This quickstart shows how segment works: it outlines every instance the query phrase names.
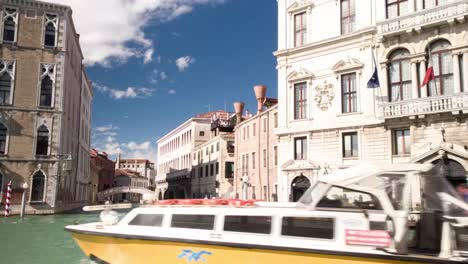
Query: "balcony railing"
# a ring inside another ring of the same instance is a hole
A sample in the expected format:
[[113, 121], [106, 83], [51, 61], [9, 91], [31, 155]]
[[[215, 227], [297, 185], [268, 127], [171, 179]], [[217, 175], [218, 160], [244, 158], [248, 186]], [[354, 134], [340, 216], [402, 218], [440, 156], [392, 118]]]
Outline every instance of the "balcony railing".
[[383, 21], [377, 23], [378, 33], [382, 35], [390, 34], [402, 31], [408, 31], [413, 29], [418, 30], [422, 27], [447, 21], [458, 18], [463, 19], [464, 16], [468, 14], [468, 1], [465, 0], [461, 1], [457, 1], [425, 10], [411, 13], [407, 15], [401, 16]]
[[386, 119], [391, 118], [395, 118], [409, 116], [428, 114], [447, 112], [451, 112], [463, 110], [468, 111], [468, 93], [465, 92], [452, 95], [422, 98], [410, 100], [386, 103], [379, 104], [379, 112], [382, 117]]

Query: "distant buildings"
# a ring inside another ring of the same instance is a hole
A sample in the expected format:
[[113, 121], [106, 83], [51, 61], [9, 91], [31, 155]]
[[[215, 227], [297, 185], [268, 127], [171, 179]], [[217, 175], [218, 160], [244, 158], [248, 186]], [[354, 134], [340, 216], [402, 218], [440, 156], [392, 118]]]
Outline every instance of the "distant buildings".
[[192, 164], [191, 191], [191, 197], [196, 198], [207, 198], [220, 197], [229, 198], [234, 195], [233, 185], [234, 175], [234, 136], [233, 132], [235, 124], [235, 117], [230, 113], [222, 111], [214, 112], [211, 118], [211, 126], [210, 130], [211, 137], [208, 141], [193, 148], [192, 153], [193, 160]]
[[115, 162], [109, 159], [107, 153], [101, 152], [96, 151], [98, 150], [93, 149], [90, 154], [91, 158], [90, 164], [91, 166], [91, 179], [92, 193], [90, 201], [93, 203], [97, 203], [97, 193], [108, 189], [114, 187], [115, 166]]
[[167, 134], [157, 141], [158, 147], [158, 167], [156, 179], [156, 186], [159, 199], [183, 198], [187, 198], [191, 197], [192, 167], [192, 150], [197, 146], [209, 140], [211, 127], [211, 118], [214, 113], [207, 113], [191, 118]]
[[92, 89], [86, 76], [79, 41], [79, 36], [75, 30], [70, 7], [61, 5], [29, 0], [18, 1], [14, 0], [2, 0], [0, 4], [0, 179], [0, 197], [3, 202], [8, 181], [13, 183], [13, 210], [17, 209], [16, 205], [20, 203], [23, 183], [29, 184], [26, 190], [27, 213], [52, 213], [79, 207], [85, 204], [90, 191], [88, 154], [91, 114]]
[[[129, 169], [116, 169], [115, 172], [113, 187], [142, 187], [144, 188], [148, 186], [148, 179], [140, 174], [139, 172], [133, 171]], [[112, 202], [116, 203], [123, 202], [139, 202], [142, 196], [136, 193], [122, 193], [120, 194], [116, 194], [112, 196]]]
[[153, 186], [154, 188], [154, 182], [156, 174], [154, 163], [148, 160], [144, 159], [121, 159], [119, 154], [116, 161], [115, 168], [116, 169], [121, 169], [133, 171], [138, 173], [138, 175], [145, 178], [146, 182], [143, 187], [148, 187]]

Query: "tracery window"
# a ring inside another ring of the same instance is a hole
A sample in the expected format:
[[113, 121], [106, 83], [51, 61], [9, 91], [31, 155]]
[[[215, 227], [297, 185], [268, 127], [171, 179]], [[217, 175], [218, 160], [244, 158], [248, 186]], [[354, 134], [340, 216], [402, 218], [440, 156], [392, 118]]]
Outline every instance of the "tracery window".
[[52, 103], [55, 78], [55, 65], [47, 64], [42, 64], [41, 67], [42, 68], [40, 86], [40, 97], [39, 106], [46, 107], [52, 107]]
[[6, 154], [6, 145], [7, 135], [8, 131], [6, 126], [0, 122], [0, 155], [2, 155]]
[[50, 47], [54, 47], [56, 46], [56, 42], [58, 25], [58, 19], [57, 15], [50, 14], [46, 14], [45, 16], [44, 33], [44, 46]]
[[9, 8], [5, 8], [4, 10], [3, 23], [3, 41], [8, 42], [14, 42], [16, 39], [16, 27], [18, 19], [17, 13], [16, 9]]
[[42, 125], [38, 128], [37, 133], [37, 138], [36, 143], [37, 141], [36, 148], [36, 155], [48, 155], [49, 143], [49, 131], [45, 125]]
[[0, 105], [6, 105], [11, 104], [11, 97], [14, 80], [14, 62], [12, 61], [0, 60]]

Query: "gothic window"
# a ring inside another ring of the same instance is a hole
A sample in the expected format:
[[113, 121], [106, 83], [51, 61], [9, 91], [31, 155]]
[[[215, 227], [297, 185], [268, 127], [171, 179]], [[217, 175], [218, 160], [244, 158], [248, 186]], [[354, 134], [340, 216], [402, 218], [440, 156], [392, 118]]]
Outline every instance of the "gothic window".
[[343, 113], [347, 113], [356, 112], [357, 110], [357, 101], [356, 80], [356, 73], [352, 73], [348, 74], [341, 75], [342, 102], [342, 111]]
[[307, 99], [306, 95], [307, 83], [303, 82], [301, 83], [294, 84], [294, 119], [305, 119], [306, 117], [306, 111]]
[[49, 131], [45, 125], [42, 125], [38, 128], [37, 133], [37, 138], [36, 151], [36, 155], [48, 155], [49, 141]]
[[355, 31], [355, 0], [341, 0], [341, 34], [345, 34], [350, 33]]
[[14, 42], [16, 38], [16, 33], [17, 15], [17, 11], [16, 9], [6, 8], [7, 9], [4, 9], [3, 25], [4, 23], [3, 34], [3, 41], [8, 42]]
[[58, 19], [56, 15], [48, 14], [47, 13], [45, 17], [44, 32], [44, 46], [51, 47], [55, 47], [56, 45], [56, 40], [58, 24]]
[[6, 154], [6, 145], [7, 135], [8, 131], [5, 125], [3, 125], [0, 121], [0, 155], [2, 155]]
[[12, 98], [12, 92], [14, 81], [14, 61], [0, 60], [0, 105], [6, 105], [11, 104]]
[[45, 175], [40, 171], [33, 176], [32, 182], [31, 197], [31, 199], [30, 197], [31, 202], [41, 202], [44, 200], [45, 182]]
[[430, 45], [429, 49], [430, 58], [428, 58], [428, 65], [433, 67], [435, 81], [430, 81], [428, 86], [429, 88], [428, 94], [431, 96], [446, 95], [453, 94], [454, 90], [453, 67], [452, 57], [450, 49], [451, 49], [451, 45], [448, 41], [444, 40], [438, 40]]
[[294, 15], [294, 46], [297, 47], [304, 45], [306, 42], [307, 27], [306, 24], [306, 12], [303, 12], [298, 14]]
[[55, 75], [55, 65], [49, 65], [43, 64], [42, 66], [41, 64], [42, 71], [41, 75], [40, 88], [40, 100], [39, 105], [43, 107], [52, 107], [53, 87], [54, 87]]
[[389, 86], [390, 88], [389, 93], [389, 97], [391, 102], [404, 100], [411, 99], [412, 94], [411, 93], [412, 80], [411, 79], [411, 63], [409, 57], [410, 53], [405, 49], [399, 49], [391, 53], [389, 57], [388, 73], [389, 79]]
[[387, 17], [388, 19], [396, 17], [407, 14], [409, 10], [408, 5], [409, 1], [407, 0], [386, 0], [386, 7]]

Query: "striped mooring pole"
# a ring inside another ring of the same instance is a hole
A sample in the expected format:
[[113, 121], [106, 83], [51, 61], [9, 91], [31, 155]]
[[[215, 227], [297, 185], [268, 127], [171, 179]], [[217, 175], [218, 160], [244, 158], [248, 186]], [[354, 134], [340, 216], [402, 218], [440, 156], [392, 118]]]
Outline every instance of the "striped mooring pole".
[[7, 186], [7, 193], [6, 200], [5, 209], [4, 213], [5, 217], [9, 217], [10, 211], [10, 204], [12, 188], [12, 184], [10, 180]]

